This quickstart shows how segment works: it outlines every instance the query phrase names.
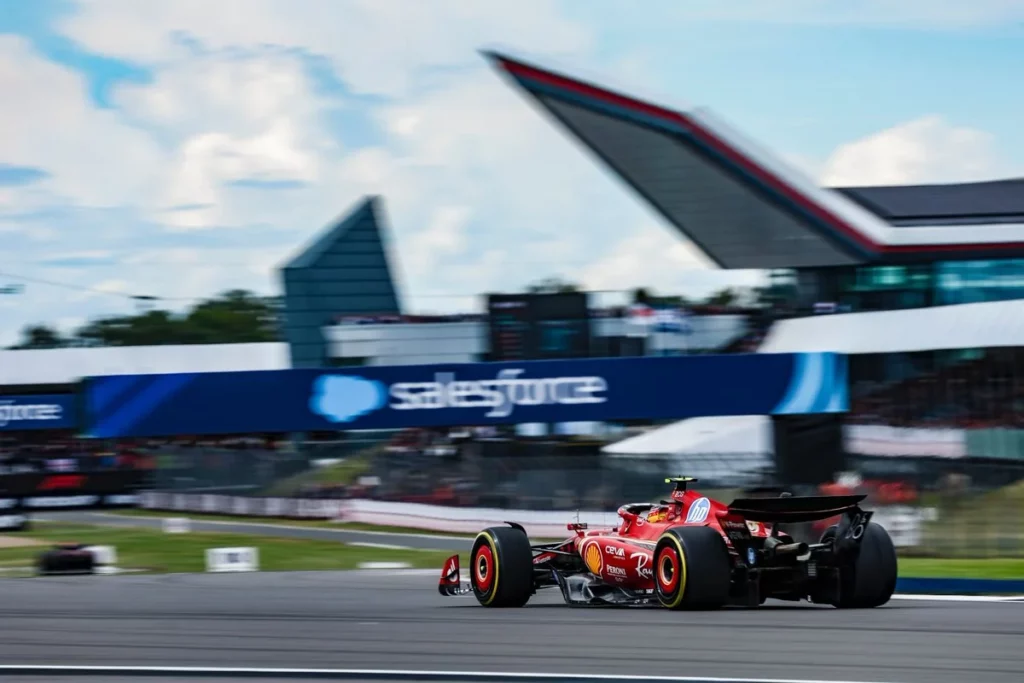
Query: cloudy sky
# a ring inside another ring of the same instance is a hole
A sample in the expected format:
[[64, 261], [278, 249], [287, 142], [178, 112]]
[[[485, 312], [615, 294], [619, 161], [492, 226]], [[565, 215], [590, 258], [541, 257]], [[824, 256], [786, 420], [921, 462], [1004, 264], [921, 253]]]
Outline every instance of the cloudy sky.
[[93, 316], [132, 311], [131, 294], [153, 295], [178, 308], [232, 286], [277, 292], [276, 268], [366, 193], [385, 197], [406, 299], [417, 312], [474, 307], [478, 291], [514, 289], [547, 275], [560, 275], [606, 291], [643, 286], [695, 294], [756, 275], [717, 271], [502, 80], [477, 53], [493, 46], [670, 103], [701, 104], [827, 184], [902, 183], [983, 179], [1021, 172], [1024, 161], [1024, 86], [1024, 4], [1018, 0], [730, 0], [514, 0], [0, 0], [0, 285], [24, 283], [22, 295], [0, 295], [0, 344], [10, 344], [26, 322], [45, 321], [69, 328]]

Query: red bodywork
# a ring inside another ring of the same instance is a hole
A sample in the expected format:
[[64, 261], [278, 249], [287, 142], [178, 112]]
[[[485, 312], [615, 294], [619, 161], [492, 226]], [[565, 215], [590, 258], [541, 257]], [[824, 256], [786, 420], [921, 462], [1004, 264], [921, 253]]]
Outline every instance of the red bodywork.
[[[569, 542], [579, 554], [588, 570], [609, 583], [636, 590], [654, 589], [654, 569], [652, 559], [656, 543], [667, 528], [678, 526], [709, 526], [721, 532], [731, 552], [732, 545], [722, 525], [745, 525], [754, 537], [767, 537], [771, 528], [761, 523], [745, 521], [742, 517], [728, 514], [726, 505], [708, 498], [695, 491], [678, 491], [672, 492], [672, 503], [656, 505], [647, 510], [634, 510], [637, 506], [628, 505], [619, 508], [618, 513], [622, 520], [618, 528], [610, 530], [593, 530], [577, 529], [577, 536]], [[553, 559], [553, 554], [541, 552], [533, 560], [537, 564]], [[568, 525], [572, 528], [580, 525]]]

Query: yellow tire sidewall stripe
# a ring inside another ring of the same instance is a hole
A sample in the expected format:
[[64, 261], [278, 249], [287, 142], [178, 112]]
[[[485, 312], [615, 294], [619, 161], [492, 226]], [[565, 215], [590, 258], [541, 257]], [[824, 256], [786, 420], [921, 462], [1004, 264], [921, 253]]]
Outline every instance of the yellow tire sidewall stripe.
[[675, 545], [679, 558], [679, 583], [677, 593], [673, 600], [668, 603], [662, 603], [669, 608], [677, 608], [683, 601], [685, 594], [687, 579], [687, 564], [686, 555], [680, 540], [673, 534], [666, 534], [662, 538], [667, 538]]
[[[492, 555], [492, 568], [493, 575], [490, 593], [483, 604], [488, 605], [492, 603], [497, 595], [499, 578], [499, 562], [498, 553], [495, 540], [491, 534], [485, 531], [478, 534], [477, 539], [483, 538], [490, 548]], [[475, 564], [471, 569], [475, 574]], [[475, 558], [471, 558], [471, 562], [475, 562]]]

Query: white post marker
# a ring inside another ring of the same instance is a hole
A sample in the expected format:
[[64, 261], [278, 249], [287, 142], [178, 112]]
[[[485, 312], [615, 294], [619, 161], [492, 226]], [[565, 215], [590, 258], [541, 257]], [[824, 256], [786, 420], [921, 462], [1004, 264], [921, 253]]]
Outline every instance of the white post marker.
[[361, 569], [384, 570], [408, 569], [412, 567], [409, 563], [401, 562], [362, 562], [357, 565]]
[[259, 564], [258, 559], [258, 550], [254, 548], [212, 548], [206, 550], [206, 566], [208, 572], [249, 572], [258, 571]]
[[117, 572], [117, 559], [116, 548], [112, 546], [89, 546], [85, 549], [94, 555], [95, 571], [98, 574], [112, 574]]
[[191, 526], [190, 524], [191, 520], [187, 518], [165, 518], [163, 521], [163, 531], [170, 534], [185, 533], [189, 533]]

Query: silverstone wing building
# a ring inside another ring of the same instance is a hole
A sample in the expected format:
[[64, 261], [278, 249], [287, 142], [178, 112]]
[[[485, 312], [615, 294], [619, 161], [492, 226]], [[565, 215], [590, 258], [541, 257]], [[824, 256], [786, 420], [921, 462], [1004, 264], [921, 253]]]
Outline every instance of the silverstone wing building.
[[798, 279], [802, 302], [833, 301], [856, 312], [1023, 298], [1024, 294], [1024, 179], [964, 184], [886, 187], [822, 188], [704, 111], [677, 111], [491, 52], [494, 64], [721, 268], [788, 270]]
[[[850, 354], [851, 399], [847, 451], [888, 461], [897, 453], [979, 459], [986, 464], [1024, 465], [1024, 424], [1016, 410], [1024, 401], [1024, 179], [942, 185], [823, 188], [705, 111], [677, 111], [500, 54], [488, 53], [495, 67], [721, 268], [768, 270], [790, 285], [789, 318], [777, 321], [757, 351], [761, 353], [825, 350]], [[660, 442], [633, 445], [628, 441], [608, 448], [610, 453], [698, 452], [704, 447], [678, 432], [692, 428], [739, 451], [754, 451], [767, 430], [763, 417], [689, 421], [638, 438]], [[845, 314], [810, 315], [822, 302]], [[1014, 479], [999, 468], [984, 469], [974, 474]]]

